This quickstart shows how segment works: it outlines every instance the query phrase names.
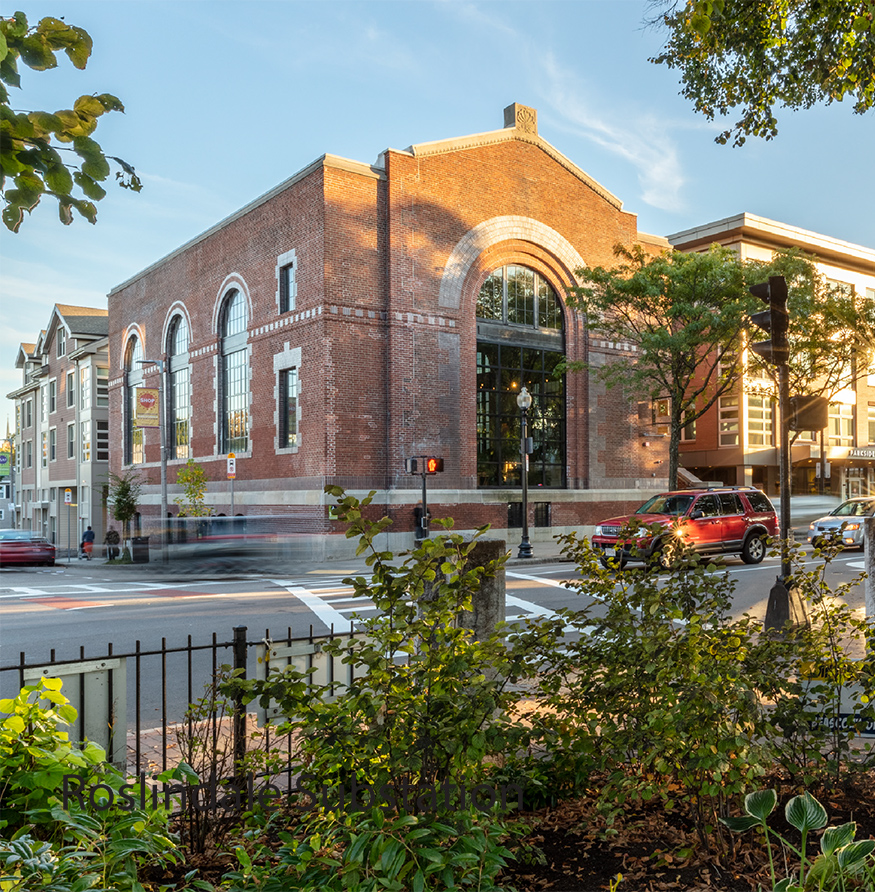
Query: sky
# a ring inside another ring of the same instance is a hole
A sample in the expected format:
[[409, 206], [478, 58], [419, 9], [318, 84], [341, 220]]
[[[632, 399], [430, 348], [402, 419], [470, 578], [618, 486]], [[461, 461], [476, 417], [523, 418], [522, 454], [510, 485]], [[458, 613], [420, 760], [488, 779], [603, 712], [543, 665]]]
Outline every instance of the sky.
[[22, 66], [22, 89], [12, 92], [13, 109], [68, 109], [79, 95], [109, 92], [121, 98], [126, 112], [104, 115], [94, 135], [105, 151], [134, 165], [144, 184], [138, 194], [109, 185], [94, 227], [79, 216], [66, 228], [58, 219], [56, 204], [45, 198], [15, 235], [0, 226], [0, 435], [15, 416], [5, 395], [22, 384], [14, 363], [20, 342], [34, 342], [56, 303], [105, 307], [107, 292], [326, 153], [372, 164], [383, 150], [502, 128], [504, 107], [514, 102], [538, 108], [539, 134], [621, 200], [643, 232], [666, 235], [746, 211], [871, 248], [875, 247], [875, 114], [856, 116], [847, 102], [794, 113], [778, 112], [779, 136], [770, 142], [751, 137], [741, 149], [713, 142], [727, 121], [707, 122], [681, 95], [679, 73], [647, 61], [661, 49], [666, 35], [644, 25], [648, 0], [474, 0], [412, 0], [341, 2], [174, 0], [170, 1], [20, 2], [5, 4], [3, 15], [21, 9], [32, 23], [47, 15], [87, 29], [95, 45], [85, 72], [76, 70], [64, 57], [55, 71], [35, 72]]

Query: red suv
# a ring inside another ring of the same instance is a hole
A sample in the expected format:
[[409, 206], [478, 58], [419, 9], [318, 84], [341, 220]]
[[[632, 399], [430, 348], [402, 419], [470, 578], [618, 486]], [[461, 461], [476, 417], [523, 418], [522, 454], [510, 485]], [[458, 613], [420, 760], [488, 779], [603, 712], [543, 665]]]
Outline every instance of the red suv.
[[[706, 490], [689, 490], [666, 493], [652, 497], [633, 514], [611, 518], [597, 524], [591, 543], [603, 552], [600, 559], [604, 566], [622, 566], [628, 561], [653, 562], [666, 568], [671, 562], [668, 545], [678, 537], [700, 554], [739, 554], [744, 562], [754, 564], [761, 562], [766, 554], [767, 539], [779, 537], [779, 525], [775, 509], [765, 494], [753, 487], [734, 487]], [[653, 525], [663, 528], [664, 532], [653, 533]]]

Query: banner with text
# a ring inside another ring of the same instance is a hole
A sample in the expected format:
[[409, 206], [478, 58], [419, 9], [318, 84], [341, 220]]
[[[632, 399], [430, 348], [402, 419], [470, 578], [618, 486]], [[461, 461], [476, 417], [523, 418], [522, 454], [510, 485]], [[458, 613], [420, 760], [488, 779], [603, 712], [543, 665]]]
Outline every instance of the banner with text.
[[142, 388], [136, 388], [135, 410], [134, 425], [138, 427], [160, 427], [159, 393], [158, 389]]

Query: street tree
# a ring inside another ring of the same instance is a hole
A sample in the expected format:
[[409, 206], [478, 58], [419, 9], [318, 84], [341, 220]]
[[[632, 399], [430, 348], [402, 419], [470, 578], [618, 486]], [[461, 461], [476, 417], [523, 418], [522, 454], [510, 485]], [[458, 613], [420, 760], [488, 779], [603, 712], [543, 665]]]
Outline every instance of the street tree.
[[702, 254], [667, 251], [656, 257], [648, 255], [640, 245], [629, 248], [619, 246], [614, 250], [620, 265], [610, 269], [599, 267], [576, 270], [581, 285], [571, 290], [567, 302], [585, 313], [590, 333], [632, 345], [633, 351], [609, 357], [603, 366], [569, 361], [568, 370], [588, 369], [610, 387], [623, 387], [627, 394], [647, 395], [652, 399], [670, 399], [669, 487], [676, 488], [682, 428], [702, 416], [722, 395], [736, 386], [741, 376], [742, 336], [752, 301], [745, 288], [743, 264], [732, 250], [717, 246]]
[[[817, 272], [814, 260], [797, 248], [775, 253], [771, 262], [753, 264], [747, 272], [749, 283], [765, 281], [771, 276], [784, 276], [788, 286], [789, 393], [794, 396], [819, 396], [831, 401], [843, 391], [852, 390], [859, 379], [868, 375], [875, 355], [875, 300], [855, 293], [853, 288], [845, 283], [831, 282]], [[746, 386], [748, 390], [764, 390], [768, 394], [777, 393], [777, 368], [750, 351], [747, 358]], [[791, 442], [796, 440], [800, 432], [791, 432]]]
[[696, 110], [711, 120], [739, 109], [739, 119], [716, 138], [717, 143], [741, 146], [749, 135], [770, 139], [778, 134], [775, 106], [795, 110], [849, 99], [856, 114], [870, 111], [875, 101], [875, 0], [656, 0], [651, 0], [649, 9], [660, 13], [650, 23], [668, 31], [665, 47], [651, 61], [680, 71], [683, 86], [681, 94], [693, 102]]
[[[128, 470], [119, 475], [110, 472], [110, 484], [107, 499], [113, 518], [122, 523], [125, 542], [130, 538], [130, 523], [136, 515], [142, 488], [142, 481], [137, 472], [132, 470]], [[130, 555], [125, 544], [123, 558], [129, 559]]]
[[63, 51], [77, 69], [84, 69], [92, 51], [92, 39], [86, 30], [47, 16], [31, 27], [22, 12], [17, 12], [10, 18], [0, 18], [0, 189], [4, 204], [1, 218], [8, 229], [17, 233], [26, 213], [31, 213], [45, 195], [57, 200], [61, 223], [72, 223], [74, 210], [91, 223], [96, 223], [96, 203], [107, 194], [102, 184], [111, 174], [110, 160], [117, 165], [116, 180], [124, 188], [140, 192], [141, 182], [132, 166], [118, 157], [106, 155], [92, 136], [102, 115], [112, 111], [125, 111], [119, 98], [108, 93], [79, 96], [72, 108], [49, 112], [37, 110], [19, 110], [11, 108], [9, 87], [20, 88], [19, 59], [33, 70], [42, 71], [58, 67], [58, 53]]
[[207, 481], [204, 469], [192, 459], [189, 459], [184, 466], [180, 468], [177, 474], [177, 484], [181, 486], [183, 492], [181, 496], [174, 499], [175, 503], [179, 506], [179, 514], [189, 517], [202, 517], [209, 516], [210, 510], [205, 504], [205, 496], [207, 488]]

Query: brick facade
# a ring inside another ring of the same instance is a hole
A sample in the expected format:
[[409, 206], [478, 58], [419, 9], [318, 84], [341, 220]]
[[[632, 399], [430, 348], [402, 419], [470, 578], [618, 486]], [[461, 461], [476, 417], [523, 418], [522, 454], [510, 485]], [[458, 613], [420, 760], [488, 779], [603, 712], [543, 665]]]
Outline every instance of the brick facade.
[[[453, 516], [457, 530], [490, 523], [500, 532], [507, 526], [508, 503], [520, 501], [519, 489], [477, 489], [477, 294], [488, 273], [515, 263], [540, 273], [561, 299], [581, 265], [612, 265], [614, 245], [644, 242], [657, 251], [668, 243], [637, 232], [635, 215], [623, 211], [619, 201], [538, 136], [529, 109], [512, 105], [504, 130], [384, 152], [373, 166], [326, 155], [218, 225], [112, 291], [109, 296], [110, 410], [113, 421], [112, 470], [122, 471], [126, 388], [125, 351], [131, 332], [139, 333], [145, 358], [164, 359], [170, 318], [184, 310], [190, 330], [191, 456], [205, 468], [210, 480], [208, 500], [215, 513], [229, 513], [230, 498], [221, 433], [221, 306], [231, 287], [247, 299], [248, 449], [236, 454], [235, 511], [246, 514], [282, 513], [298, 519], [300, 530], [336, 533], [322, 489], [336, 483], [355, 493], [376, 490], [375, 509], [394, 518], [397, 546], [412, 543], [413, 507], [419, 499], [419, 478], [405, 475], [404, 458], [431, 453], [445, 458], [444, 473], [429, 479], [429, 506], [433, 516]], [[637, 406], [628, 405], [583, 373], [571, 373], [566, 380], [565, 488], [530, 492], [530, 502], [551, 502], [551, 530], [533, 530], [534, 538], [581, 526], [638, 505], [648, 493], [665, 486], [665, 464], [658, 440], [645, 449]], [[564, 309], [565, 355], [592, 362], [622, 346], [589, 341], [581, 315]], [[295, 367], [298, 375], [297, 440], [293, 447], [280, 447], [280, 371]], [[158, 506], [159, 446], [156, 429], [145, 430], [143, 515], [156, 515]], [[290, 257], [295, 267], [294, 308], [280, 314], [278, 271]], [[184, 458], [169, 462], [171, 508], [177, 470]], [[145, 384], [155, 387], [158, 371], [146, 369]]]

